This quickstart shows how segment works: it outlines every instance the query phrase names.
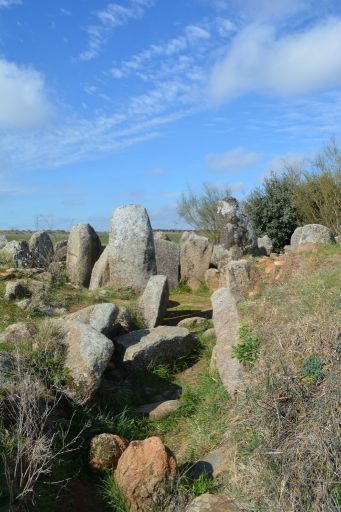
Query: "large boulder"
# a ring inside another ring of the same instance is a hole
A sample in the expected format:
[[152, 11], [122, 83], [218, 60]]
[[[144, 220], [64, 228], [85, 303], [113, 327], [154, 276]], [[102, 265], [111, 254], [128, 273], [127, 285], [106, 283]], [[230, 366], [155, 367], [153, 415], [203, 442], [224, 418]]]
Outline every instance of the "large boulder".
[[311, 244], [328, 244], [335, 243], [335, 239], [330, 229], [322, 225], [316, 224], [309, 224], [302, 227], [297, 228], [293, 234], [291, 238], [291, 247], [294, 249], [298, 248], [300, 245]]
[[230, 259], [238, 259], [247, 254], [254, 254], [257, 250], [257, 238], [250, 221], [235, 198], [231, 197], [218, 202], [217, 212], [220, 235], [220, 244], [229, 251]]
[[95, 471], [102, 471], [115, 470], [117, 466], [120, 457], [129, 444], [127, 440], [119, 436], [107, 433], [103, 433], [98, 435], [91, 439], [90, 448], [90, 467]]
[[220, 288], [212, 295], [211, 299], [213, 310], [213, 321], [217, 342], [213, 350], [212, 355], [210, 368], [211, 372], [218, 372], [223, 385], [229, 392], [232, 395], [240, 388], [243, 375], [243, 370], [242, 366], [237, 359], [232, 356], [232, 347], [239, 343], [239, 329], [240, 325], [237, 307], [237, 303], [230, 288]]
[[28, 244], [28, 242], [24, 240], [19, 241], [15, 240], [14, 241], [8, 242], [5, 246], [1, 251], [7, 259], [12, 262], [14, 266], [21, 268], [26, 267], [31, 267], [31, 256]]
[[31, 252], [32, 264], [33, 266], [38, 267], [46, 268], [51, 262], [53, 258], [54, 254], [54, 249], [52, 241], [48, 233], [44, 231], [42, 232], [37, 232], [32, 235], [28, 243], [30, 252]]
[[170, 289], [174, 289], [178, 287], [179, 282], [180, 270], [180, 245], [162, 238], [155, 238], [155, 249], [156, 259], [157, 273], [163, 275], [167, 276]]
[[270, 256], [270, 255], [273, 251], [274, 244], [268, 235], [264, 235], [263, 237], [258, 237], [257, 240], [257, 244], [259, 251], [260, 254]]
[[242, 510], [236, 506], [227, 496], [215, 494], [207, 494], [209, 493], [198, 496], [194, 499], [187, 507], [185, 512], [237, 512]]
[[98, 259], [101, 253], [101, 242], [95, 230], [88, 224], [77, 224], [71, 229], [68, 242], [67, 251], [67, 257], [66, 264], [68, 277], [73, 285], [86, 287], [89, 285], [93, 266]]
[[90, 282], [89, 289], [93, 291], [106, 285], [110, 282], [109, 254], [109, 249], [107, 245], [99, 258], [96, 262], [94, 266], [91, 274], [91, 278]]
[[65, 316], [65, 320], [73, 320], [90, 325], [99, 332], [110, 338], [127, 332], [131, 326], [131, 315], [126, 307], [119, 307], [112, 303], [101, 303], [92, 305]]
[[196, 338], [185, 328], [179, 327], [160, 326], [150, 330], [145, 329], [132, 332], [122, 336], [115, 338], [115, 344], [117, 348], [117, 352], [120, 354], [127, 366], [134, 370], [143, 370], [154, 367], [161, 364], [169, 364], [178, 359], [190, 355], [197, 345]]
[[154, 240], [149, 218], [146, 210], [142, 205], [124, 205], [115, 210], [112, 216], [109, 237], [109, 256], [110, 280], [115, 286], [125, 289], [131, 289], [137, 292], [142, 292], [151, 276], [156, 274], [156, 266]]
[[0, 235], [0, 250], [4, 248], [8, 242], [8, 241], [5, 235]]
[[193, 289], [199, 288], [203, 284], [205, 283], [205, 274], [210, 265], [213, 247], [212, 245], [206, 237], [196, 235], [194, 232], [186, 236], [184, 232], [182, 240], [181, 241], [180, 250], [180, 257], [181, 279], [182, 282], [187, 284]]
[[170, 490], [170, 487], [176, 477], [177, 466], [175, 457], [169, 449], [164, 446], [160, 438], [156, 437], [151, 437], [141, 441], [132, 441], [128, 447], [123, 453], [119, 459], [116, 470], [114, 474], [114, 478], [122, 493], [128, 502], [130, 512], [145, 512], [151, 509], [157, 510], [157, 506], [161, 507], [162, 500]]
[[151, 276], [143, 293], [139, 300], [139, 310], [145, 325], [149, 329], [158, 326], [162, 321], [168, 306], [169, 296], [168, 278], [163, 275], [154, 275], [156, 276]]
[[62, 319], [54, 320], [54, 323], [58, 328], [60, 335], [60, 341], [64, 346], [66, 350], [64, 364], [68, 371], [71, 381], [68, 383], [66, 393], [78, 403], [83, 404], [89, 400], [100, 385], [102, 375], [108, 364], [114, 350], [114, 345], [108, 338], [89, 325], [77, 321], [73, 321]]

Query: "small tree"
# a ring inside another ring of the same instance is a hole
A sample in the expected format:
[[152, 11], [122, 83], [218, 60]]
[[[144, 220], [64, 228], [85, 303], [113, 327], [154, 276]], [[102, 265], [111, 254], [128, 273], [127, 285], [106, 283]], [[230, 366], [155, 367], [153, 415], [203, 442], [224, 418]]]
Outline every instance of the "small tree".
[[219, 241], [219, 233], [217, 213], [217, 206], [219, 201], [225, 199], [231, 195], [228, 187], [224, 186], [221, 190], [215, 186], [204, 182], [201, 193], [196, 194], [189, 188], [187, 194], [183, 194], [181, 199], [178, 201], [177, 210], [179, 215], [190, 225], [195, 229], [199, 231], [216, 243]]
[[285, 245], [290, 243], [290, 238], [297, 226], [297, 220], [295, 207], [293, 197], [293, 188], [292, 177], [286, 174], [278, 175], [273, 172], [270, 176], [265, 178], [261, 187], [251, 192], [245, 202], [245, 210], [251, 221], [258, 237], [267, 234], [273, 242], [275, 251], [281, 250]]
[[298, 220], [301, 225], [315, 223], [327, 226], [336, 235], [341, 235], [341, 150], [334, 139], [327, 145], [310, 164], [307, 169], [300, 171], [292, 167], [289, 172], [293, 185], [292, 189], [293, 199], [297, 213]]

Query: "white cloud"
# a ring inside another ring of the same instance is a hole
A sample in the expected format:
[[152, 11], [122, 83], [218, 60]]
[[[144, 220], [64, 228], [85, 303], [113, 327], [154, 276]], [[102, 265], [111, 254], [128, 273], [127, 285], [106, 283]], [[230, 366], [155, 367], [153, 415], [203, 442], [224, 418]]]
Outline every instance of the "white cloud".
[[88, 39], [88, 46], [86, 50], [80, 54], [80, 61], [87, 61], [93, 59], [101, 52], [102, 48], [107, 41], [113, 29], [125, 25], [131, 20], [141, 19], [144, 15], [146, 9], [152, 7], [154, 4], [154, 0], [130, 0], [130, 4], [126, 7], [116, 3], [110, 3], [102, 10], [95, 13], [98, 23], [94, 25], [87, 27]]
[[261, 94], [268, 94], [280, 96], [302, 95], [330, 87], [341, 86], [341, 19], [333, 18], [305, 30], [287, 35], [280, 35], [276, 34], [275, 28], [266, 24], [255, 24], [249, 25], [240, 31], [234, 39], [225, 57], [214, 68], [210, 81], [210, 94], [214, 101], [219, 102], [227, 101], [244, 94], [255, 92]]
[[212, 171], [221, 172], [234, 172], [241, 171], [254, 164], [262, 157], [260, 153], [248, 150], [242, 147], [239, 147], [232, 150], [219, 154], [212, 154], [206, 155], [205, 159], [205, 163], [208, 170]]
[[0, 59], [0, 126], [6, 127], [23, 128], [30, 128], [39, 126], [45, 124], [51, 115], [52, 111], [52, 107], [47, 98], [45, 90], [45, 84], [43, 75], [32, 68], [25, 67], [21, 67], [4, 59]]
[[5, 8], [9, 7], [13, 5], [20, 5], [22, 4], [22, 0], [0, 0], [0, 8]]

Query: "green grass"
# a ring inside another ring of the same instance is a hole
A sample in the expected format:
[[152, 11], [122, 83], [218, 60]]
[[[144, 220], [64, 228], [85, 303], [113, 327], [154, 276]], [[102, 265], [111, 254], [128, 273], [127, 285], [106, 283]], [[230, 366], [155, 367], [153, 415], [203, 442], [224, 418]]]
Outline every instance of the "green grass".
[[247, 367], [252, 367], [259, 357], [259, 348], [260, 344], [258, 338], [250, 333], [248, 326], [242, 325], [239, 329], [239, 343], [232, 348], [232, 355], [240, 362]]
[[128, 504], [125, 498], [122, 494], [119, 487], [115, 482], [111, 473], [107, 473], [103, 479], [103, 485], [102, 483], [101, 493], [106, 503], [112, 507], [113, 512], [129, 512]]

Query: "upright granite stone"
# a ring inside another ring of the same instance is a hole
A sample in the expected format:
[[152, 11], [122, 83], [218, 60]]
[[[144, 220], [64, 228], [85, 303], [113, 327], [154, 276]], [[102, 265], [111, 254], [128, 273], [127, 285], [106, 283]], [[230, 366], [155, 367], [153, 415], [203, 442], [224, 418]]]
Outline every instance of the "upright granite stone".
[[213, 248], [211, 259], [211, 265], [219, 270], [223, 266], [227, 264], [230, 260], [231, 259], [229, 251], [222, 246], [223, 245], [217, 244], [219, 245], [214, 245]]
[[291, 238], [291, 247], [294, 249], [298, 248], [300, 245], [311, 244], [328, 244], [335, 243], [335, 239], [330, 229], [322, 225], [316, 224], [310, 224], [302, 227], [297, 228], [293, 234]]
[[109, 258], [110, 280], [115, 286], [125, 289], [131, 289], [137, 292], [142, 292], [146, 286], [148, 281], [151, 276], [156, 274], [156, 266], [154, 240], [149, 218], [146, 209], [140, 205], [125, 205], [115, 210], [112, 216], [109, 237]]
[[67, 256], [66, 265], [68, 277], [72, 284], [85, 287], [89, 286], [92, 270], [95, 263], [98, 259], [101, 253], [101, 242], [95, 230], [88, 224], [77, 224], [71, 229], [68, 242], [67, 251]]
[[243, 371], [242, 366], [236, 358], [232, 357], [232, 347], [239, 342], [238, 334], [240, 325], [237, 308], [237, 303], [230, 289], [228, 288], [220, 288], [212, 295], [211, 299], [213, 310], [213, 320], [217, 342], [213, 350], [212, 355], [210, 368], [211, 372], [217, 371], [224, 386], [232, 396], [240, 387], [243, 375]]
[[231, 261], [224, 267], [221, 269], [220, 276], [220, 286], [224, 288], [225, 287], [229, 287], [235, 299], [239, 302], [247, 290], [250, 283], [250, 278], [251, 266], [249, 261], [244, 259], [240, 259], [242, 260]]
[[220, 244], [230, 252], [230, 259], [238, 259], [247, 254], [254, 254], [257, 250], [257, 238], [253, 229], [250, 221], [236, 199], [231, 197], [218, 202], [217, 212], [220, 235]]
[[174, 289], [178, 287], [179, 282], [180, 268], [180, 245], [170, 241], [160, 238], [155, 238], [155, 249], [156, 259], [157, 273], [163, 275], [167, 276], [170, 289]]
[[180, 258], [181, 278], [181, 282], [188, 284], [190, 288], [194, 289], [198, 288], [205, 283], [205, 274], [210, 265], [213, 247], [212, 245], [206, 237], [200, 236], [192, 233], [187, 236], [183, 236], [180, 247]]
[[270, 255], [273, 251], [273, 243], [269, 236], [267, 235], [262, 236], [264, 237], [258, 237], [257, 242], [259, 253], [265, 255], [270, 256]]
[[37, 232], [32, 235], [28, 243], [30, 252], [31, 252], [32, 264], [34, 267], [38, 267], [47, 268], [50, 263], [52, 262], [54, 254], [54, 249], [52, 241], [48, 233], [44, 231], [42, 232]]
[[153, 328], [159, 325], [162, 321], [168, 305], [169, 295], [169, 289], [167, 276], [161, 275], [155, 275], [150, 278], [144, 291], [139, 301], [139, 311], [141, 312], [142, 318], [147, 328]]
[[89, 289], [93, 291], [99, 288], [106, 286], [110, 281], [109, 255], [109, 248], [107, 245], [99, 258], [96, 262], [92, 270], [90, 282]]

